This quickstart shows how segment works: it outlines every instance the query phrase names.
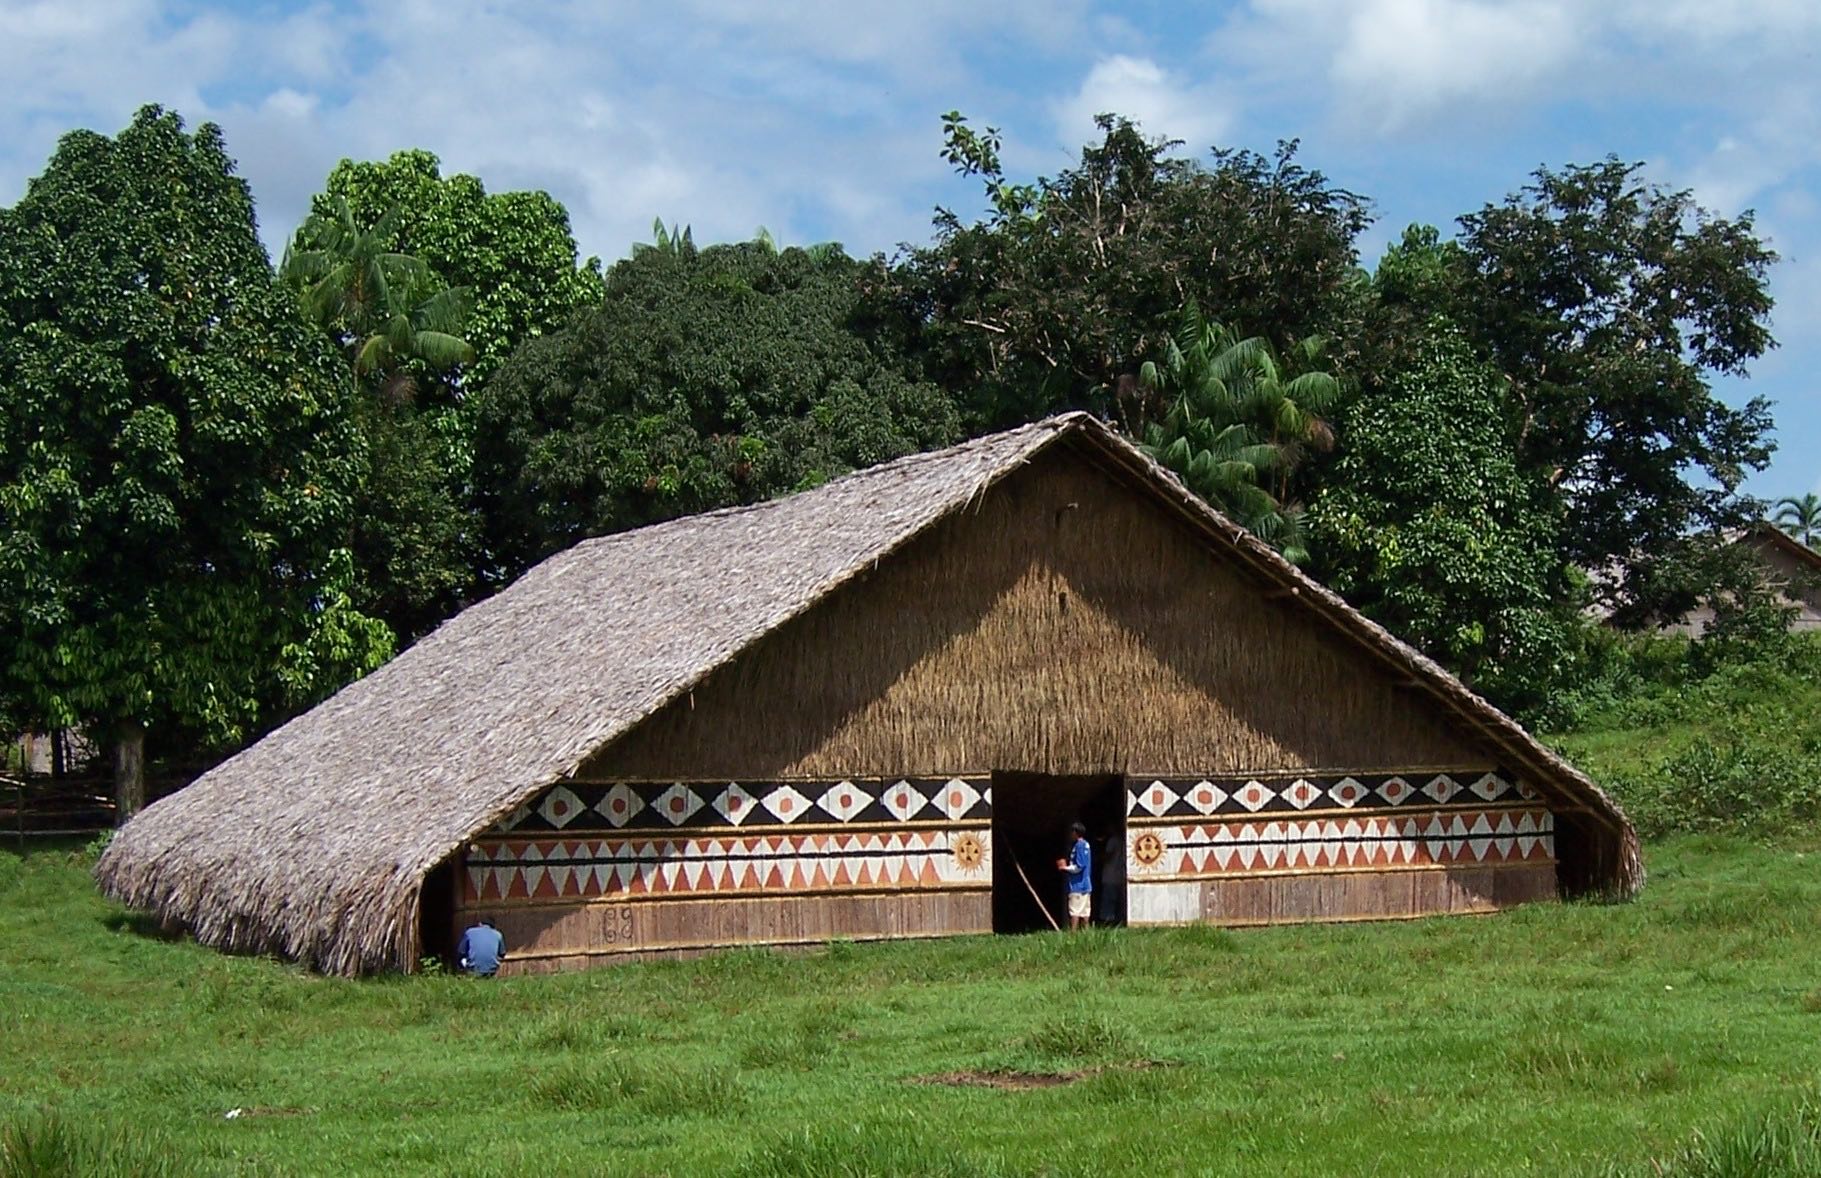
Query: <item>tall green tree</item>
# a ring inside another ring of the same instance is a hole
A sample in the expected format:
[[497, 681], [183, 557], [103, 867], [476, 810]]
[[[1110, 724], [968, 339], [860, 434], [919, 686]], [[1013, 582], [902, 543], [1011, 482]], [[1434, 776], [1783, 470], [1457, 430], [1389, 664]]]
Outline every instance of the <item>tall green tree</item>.
[[1510, 444], [1501, 373], [1477, 356], [1459, 328], [1438, 317], [1423, 340], [1408, 340], [1399, 367], [1367, 383], [1339, 418], [1340, 451], [1310, 509], [1308, 520], [1320, 576], [1365, 613], [1442, 662], [1508, 709], [1534, 715], [1546, 706], [1572, 662], [1579, 616], [1561, 540], [1562, 508], [1545, 479], [1523, 468]]
[[956, 440], [960, 420], [950, 400], [861, 318], [857, 279], [864, 267], [836, 249], [816, 252], [746, 243], [681, 251], [643, 250], [610, 270], [604, 304], [558, 333], [527, 343], [477, 397], [477, 481], [486, 517], [493, 580], [508, 579], [533, 561], [579, 539], [725, 505], [759, 501], [852, 469]]
[[1787, 497], [1777, 501], [1774, 522], [1787, 533], [1810, 547], [1814, 547], [1816, 535], [1821, 535], [1821, 495], [1810, 493], [1799, 498]]
[[521, 342], [559, 329], [576, 310], [598, 304], [603, 294], [600, 260], [579, 261], [567, 209], [542, 191], [489, 193], [478, 178], [463, 174], [443, 177], [439, 159], [428, 151], [407, 149], [383, 161], [342, 161], [330, 174], [312, 209], [319, 215], [334, 216], [338, 199], [346, 202], [357, 224], [373, 225], [392, 213], [380, 242], [385, 249], [420, 259], [450, 285], [471, 290], [474, 299], [464, 335], [476, 353], [464, 376], [471, 387], [484, 383]]
[[579, 261], [567, 210], [546, 192], [488, 192], [478, 177], [443, 174], [435, 154], [409, 149], [382, 161], [341, 161], [312, 205], [316, 216], [335, 218], [343, 201], [356, 225], [370, 226], [378, 249], [417, 260], [447, 283], [471, 293], [461, 337], [475, 350], [454, 383], [421, 373], [421, 393], [409, 403], [383, 397], [361, 409], [374, 463], [354, 540], [366, 606], [385, 618], [407, 639], [427, 631], [479, 591], [478, 572], [485, 564], [476, 505], [483, 491], [474, 484], [474, 395], [523, 342], [558, 331], [577, 311], [599, 305], [604, 293], [599, 259]]
[[0, 638], [0, 693], [17, 719], [46, 729], [83, 726], [114, 745], [120, 813], [129, 816], [142, 802], [146, 730], [195, 731], [229, 746], [374, 665], [391, 650], [386, 630], [339, 600], [346, 581], [333, 568], [365, 462], [347, 367], [278, 283], [256, 235], [252, 200], [212, 124], [187, 134], [178, 116], [148, 106], [115, 138], [81, 130], [67, 136], [17, 205], [0, 212]]
[[953, 112], [945, 118], [946, 157], [961, 173], [981, 180], [987, 212], [971, 222], [950, 210], [938, 210], [934, 243], [904, 252], [889, 269], [881, 263], [874, 289], [880, 313], [917, 346], [932, 378], [969, 396], [970, 428], [987, 430], [1069, 407], [1088, 407], [1117, 418], [1136, 437], [1165, 406], [1143, 396], [1134, 379], [1140, 363], [1160, 356], [1186, 302], [1196, 301], [1213, 320], [1253, 326], [1280, 351], [1309, 336], [1352, 342], [1364, 299], [1354, 242], [1369, 220], [1363, 201], [1298, 162], [1293, 141], [1271, 155], [1217, 149], [1206, 163], [1175, 154], [1176, 142], [1147, 138], [1128, 119], [1100, 116], [1100, 140], [1085, 147], [1075, 167], [1023, 184], [1008, 179], [999, 157], [1000, 137]]
[[1615, 568], [1616, 619], [1626, 623], [1662, 615], [1667, 603], [1652, 587], [1683, 535], [1746, 524], [1761, 508], [1739, 490], [1745, 475], [1766, 466], [1771, 450], [1769, 406], [1760, 398], [1734, 409], [1713, 394], [1714, 376], [1740, 374], [1775, 344], [1767, 325], [1772, 303], [1766, 275], [1776, 256], [1759, 237], [1750, 211], [1730, 220], [1700, 209], [1690, 193], [1648, 184], [1639, 165], [1610, 158], [1592, 165], [1540, 170], [1520, 192], [1462, 218], [1457, 258], [1464, 268], [1445, 285], [1459, 296], [1448, 312], [1505, 378], [1519, 463], [1553, 485], [1565, 505], [1564, 552], [1582, 568]]

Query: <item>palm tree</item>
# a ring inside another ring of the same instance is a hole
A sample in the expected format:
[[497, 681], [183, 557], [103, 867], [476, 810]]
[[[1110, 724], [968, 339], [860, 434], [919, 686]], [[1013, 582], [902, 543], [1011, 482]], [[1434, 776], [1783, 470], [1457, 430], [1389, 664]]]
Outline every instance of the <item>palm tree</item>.
[[[696, 253], [691, 227], [686, 225], [679, 228], [674, 224], [667, 230], [661, 217], [654, 219], [653, 228], [654, 241], [650, 243], [634, 243], [631, 253], [635, 256], [653, 252], [674, 257], [689, 257]], [[761, 227], [759, 231], [761, 242], [775, 248], [768, 230]]]
[[1784, 498], [1778, 501], [1773, 521], [1787, 533], [1810, 547], [1814, 546], [1816, 536], [1821, 533], [1821, 495], [1810, 493], [1800, 498]]
[[474, 351], [462, 336], [470, 309], [468, 289], [445, 285], [421, 258], [385, 249], [395, 234], [399, 211], [395, 205], [368, 229], [359, 227], [345, 198], [336, 198], [333, 214], [313, 213], [298, 230], [280, 266], [280, 279], [298, 292], [305, 315], [331, 335], [344, 348], [357, 375], [376, 379], [389, 396], [409, 396], [416, 384], [408, 368], [414, 361], [433, 372], [447, 372], [473, 359]]
[[1334, 410], [1341, 396], [1341, 385], [1330, 373], [1319, 370], [1326, 354], [1326, 339], [1310, 336], [1292, 345], [1292, 355], [1301, 373], [1286, 380], [1284, 369], [1268, 346], [1259, 350], [1254, 381], [1269, 424], [1267, 432], [1273, 444], [1279, 447], [1277, 496], [1281, 501], [1290, 495], [1290, 477], [1312, 450], [1325, 451], [1333, 447], [1334, 433], [1325, 415]]
[[[1239, 339], [1223, 325], [1206, 320], [1192, 302], [1184, 311], [1177, 335], [1167, 342], [1162, 362], [1146, 362], [1139, 371], [1138, 386], [1146, 396], [1161, 396], [1169, 405], [1162, 418], [1145, 429], [1144, 451], [1183, 478], [1189, 488], [1299, 564], [1308, 560], [1300, 508], [1286, 503], [1290, 475], [1312, 447], [1326, 448], [1333, 434], [1322, 415], [1339, 397], [1338, 383], [1326, 373], [1307, 372], [1285, 381], [1283, 368], [1263, 338]], [[1298, 346], [1297, 356], [1310, 364], [1320, 359], [1322, 344], [1314, 341]]]

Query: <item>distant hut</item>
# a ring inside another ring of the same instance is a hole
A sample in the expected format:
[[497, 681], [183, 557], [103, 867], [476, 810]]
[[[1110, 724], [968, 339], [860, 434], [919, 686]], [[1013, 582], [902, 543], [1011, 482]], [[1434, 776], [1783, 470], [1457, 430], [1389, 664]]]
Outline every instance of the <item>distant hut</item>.
[[[1727, 533], [1725, 542], [1752, 558], [1760, 572], [1762, 582], [1791, 610], [1791, 629], [1800, 632], [1821, 629], [1821, 554], [1766, 520]], [[1664, 632], [1701, 637], [1712, 623], [1715, 615], [1712, 606], [1704, 603], [1662, 628]]]
[[475, 917], [491, 918], [509, 939], [511, 970], [533, 971], [724, 947], [1038, 929], [1061, 907], [1056, 862], [1068, 823], [1083, 820], [1097, 848], [1122, 847], [1126, 917], [1135, 925], [1380, 919], [1495, 910], [1563, 894], [1630, 895], [1642, 882], [1636, 837], [1623, 814], [1594, 784], [1449, 675], [1317, 585], [1098, 422], [1077, 413], [880, 466], [765, 505], [720, 511], [580, 543], [126, 825], [96, 869], [105, 893], [221, 948], [277, 953], [337, 974], [412, 967]]

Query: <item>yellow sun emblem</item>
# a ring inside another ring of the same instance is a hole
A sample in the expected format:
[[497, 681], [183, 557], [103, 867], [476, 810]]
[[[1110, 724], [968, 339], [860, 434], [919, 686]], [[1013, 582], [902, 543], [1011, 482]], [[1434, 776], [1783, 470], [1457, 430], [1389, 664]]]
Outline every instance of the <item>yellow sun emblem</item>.
[[984, 857], [984, 848], [979, 837], [969, 831], [959, 835], [953, 842], [953, 852], [958, 865], [965, 870], [973, 870], [979, 867]]
[[1144, 832], [1137, 837], [1133, 844], [1133, 856], [1137, 863], [1143, 866], [1153, 865], [1162, 858], [1165, 849], [1161, 840], [1155, 833]]

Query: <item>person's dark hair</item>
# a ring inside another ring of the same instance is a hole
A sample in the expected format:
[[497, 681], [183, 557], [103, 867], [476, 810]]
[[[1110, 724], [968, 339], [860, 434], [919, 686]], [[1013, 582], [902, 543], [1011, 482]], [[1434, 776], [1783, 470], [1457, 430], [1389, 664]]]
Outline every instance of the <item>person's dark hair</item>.
[[1084, 824], [1080, 821], [1076, 821], [1071, 824], [1070, 829], [1071, 833], [1078, 837], [1085, 836], [1086, 828]]

